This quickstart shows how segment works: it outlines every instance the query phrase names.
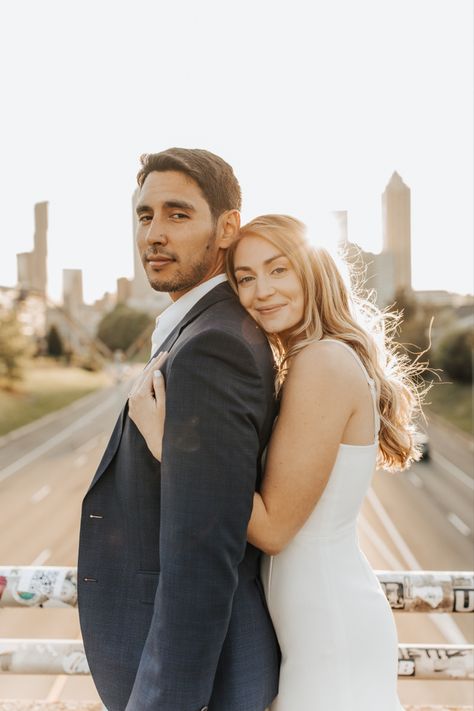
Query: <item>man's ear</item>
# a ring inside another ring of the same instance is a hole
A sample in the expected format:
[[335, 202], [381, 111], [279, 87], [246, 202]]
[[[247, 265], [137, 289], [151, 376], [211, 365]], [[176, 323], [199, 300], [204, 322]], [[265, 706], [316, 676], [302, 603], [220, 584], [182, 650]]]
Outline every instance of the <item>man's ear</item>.
[[219, 248], [226, 250], [238, 235], [240, 230], [240, 213], [237, 209], [233, 209], [222, 214], [219, 218], [220, 223], [219, 228], [219, 235], [218, 240]]

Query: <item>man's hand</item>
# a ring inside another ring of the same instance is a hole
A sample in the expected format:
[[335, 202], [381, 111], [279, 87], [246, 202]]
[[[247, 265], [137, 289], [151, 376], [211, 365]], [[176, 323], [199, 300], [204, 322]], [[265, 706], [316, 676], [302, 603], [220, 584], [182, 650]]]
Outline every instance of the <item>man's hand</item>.
[[159, 369], [165, 363], [168, 353], [164, 352], [157, 355], [148, 365], [141, 376], [136, 381], [129, 395], [129, 407], [128, 414], [144, 438], [150, 451], [157, 460], [161, 461], [162, 451], [162, 441], [166, 411], [164, 379]]

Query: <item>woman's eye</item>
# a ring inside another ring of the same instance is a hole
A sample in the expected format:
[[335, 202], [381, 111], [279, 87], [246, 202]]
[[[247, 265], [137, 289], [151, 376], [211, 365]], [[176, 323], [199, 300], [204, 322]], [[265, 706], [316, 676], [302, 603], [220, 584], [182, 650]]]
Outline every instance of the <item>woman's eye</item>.
[[249, 283], [252, 281], [253, 277], [249, 276], [244, 276], [237, 280], [237, 283], [240, 285], [244, 285]]
[[273, 271], [272, 269], [272, 274], [282, 274], [286, 272], [288, 268], [284, 267], [276, 267]]

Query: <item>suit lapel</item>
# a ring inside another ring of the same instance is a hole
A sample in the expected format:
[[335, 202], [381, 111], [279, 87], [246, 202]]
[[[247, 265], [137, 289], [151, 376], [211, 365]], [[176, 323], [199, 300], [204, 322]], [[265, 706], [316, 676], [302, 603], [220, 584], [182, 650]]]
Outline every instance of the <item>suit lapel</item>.
[[[178, 339], [183, 330], [202, 313], [211, 306], [223, 300], [236, 298], [234, 293], [228, 283], [225, 282], [218, 285], [199, 300], [190, 310], [159, 347], [147, 364], [161, 351], [170, 351]], [[119, 447], [124, 425], [128, 411], [128, 399], [120, 414], [106, 449], [88, 491], [90, 491], [108, 467], [116, 453]]]
[[202, 313], [211, 306], [223, 300], [236, 298], [235, 294], [228, 283], [224, 282], [217, 286], [205, 295], [196, 303], [167, 337], [164, 342], [160, 345], [147, 364], [162, 351], [170, 351], [184, 329]]

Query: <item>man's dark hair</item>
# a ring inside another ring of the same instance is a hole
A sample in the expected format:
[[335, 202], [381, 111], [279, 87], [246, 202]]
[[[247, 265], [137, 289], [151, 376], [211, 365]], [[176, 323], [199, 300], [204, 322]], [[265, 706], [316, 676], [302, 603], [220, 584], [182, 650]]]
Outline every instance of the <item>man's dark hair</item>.
[[147, 176], [154, 171], [162, 172], [169, 171], [175, 171], [183, 173], [196, 182], [208, 204], [212, 215], [215, 220], [225, 211], [233, 209], [241, 210], [241, 190], [231, 166], [218, 156], [208, 151], [200, 149], [188, 149], [174, 147], [159, 153], [141, 155], [142, 167], [137, 176], [138, 185], [142, 187]]

